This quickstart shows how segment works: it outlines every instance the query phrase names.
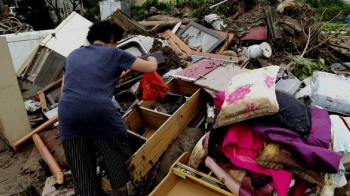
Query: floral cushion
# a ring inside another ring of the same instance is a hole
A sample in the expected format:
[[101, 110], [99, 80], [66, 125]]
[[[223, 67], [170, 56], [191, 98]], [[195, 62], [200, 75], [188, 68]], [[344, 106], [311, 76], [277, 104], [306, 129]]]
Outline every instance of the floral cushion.
[[215, 122], [214, 128], [217, 128], [253, 118], [277, 113], [279, 109], [275, 91], [275, 83], [278, 71], [279, 71], [279, 66], [269, 66], [262, 68], [256, 69], [245, 72], [233, 77], [225, 92], [225, 100]]

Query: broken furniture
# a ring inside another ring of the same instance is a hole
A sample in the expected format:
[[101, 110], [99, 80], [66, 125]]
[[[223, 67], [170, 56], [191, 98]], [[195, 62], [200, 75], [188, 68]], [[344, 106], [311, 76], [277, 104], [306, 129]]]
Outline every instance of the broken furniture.
[[192, 56], [192, 62], [196, 62], [202, 59], [208, 59], [215, 60], [224, 61], [224, 63], [235, 64], [235, 65], [243, 68], [248, 63], [249, 59], [242, 57], [238, 57], [223, 55], [209, 53], [205, 53], [196, 51], [193, 51], [191, 52]]
[[131, 30], [140, 33], [145, 33], [146, 31], [146, 29], [141, 25], [137, 22], [132, 19], [124, 13], [119, 9], [117, 9], [112, 15], [107, 18], [112, 20], [122, 28], [126, 31], [130, 31]]
[[280, 39], [282, 38], [282, 34], [280, 29], [279, 27], [279, 23], [276, 17], [276, 13], [273, 7], [272, 6], [268, 6], [268, 7], [265, 11], [267, 19], [268, 25], [270, 32], [271, 36], [273, 40]]
[[[220, 36], [225, 37], [225, 42], [224, 42], [217, 48], [216, 53], [217, 54], [222, 54], [224, 50], [225, 51], [235, 38], [236, 38], [234, 34], [224, 32], [220, 31], [213, 31], [215, 32], [220, 35]], [[182, 31], [185, 27], [186, 29], [186, 25], [180, 25], [179, 27]]]
[[193, 82], [201, 78], [202, 77], [204, 77], [213, 70], [214, 70], [219, 66], [223, 64], [223, 61], [215, 60], [211, 60], [203, 59], [186, 68], [177, 73], [172, 77], [174, 77], [187, 81]]
[[158, 101], [144, 101], [139, 104], [139, 107], [135, 108], [123, 116], [124, 121], [129, 134], [144, 141], [144, 143], [127, 162], [127, 167], [130, 173], [132, 181], [136, 183], [140, 182], [150, 169], [156, 163], [167, 147], [191, 121], [195, 120], [200, 113], [201, 108], [205, 107], [205, 103], [206, 94], [197, 86], [191, 83], [175, 79], [173, 79], [166, 84], [170, 92], [180, 95], [188, 95], [189, 97], [187, 101], [171, 115], [155, 111], [151, 109]]
[[60, 92], [61, 90], [62, 78], [59, 79], [43, 89], [38, 92], [39, 97], [42, 109], [42, 111], [47, 111], [49, 107], [47, 103], [47, 99], [48, 101], [49, 99], [50, 105], [54, 105], [58, 103], [58, 100], [60, 96], [61, 92]]
[[190, 22], [186, 27], [179, 32], [177, 34], [180, 39], [191, 48], [194, 50], [201, 52], [209, 52], [207, 53], [214, 51], [225, 39], [226, 38], [211, 30], [199, 24], [194, 22]]
[[[225, 64], [223, 58], [228, 56], [219, 55], [215, 54], [210, 54], [213, 56], [220, 57], [215, 60], [205, 59], [204, 55], [203, 57], [198, 56], [199, 61], [173, 75], [173, 78], [175, 78], [191, 82], [200, 87], [202, 87], [206, 90], [211, 94], [218, 92], [225, 91], [225, 89], [230, 82], [233, 77], [239, 74], [249, 70], [236, 65], [239, 63], [244, 65], [246, 63], [238, 62], [229, 64]], [[248, 62], [246, 58], [244, 62]], [[201, 54], [206, 55], [206, 52]], [[237, 59], [237, 57], [231, 57]], [[195, 53], [200, 53], [199, 51]]]
[[160, 35], [160, 36], [164, 38], [168, 43], [175, 51], [175, 52], [179, 55], [184, 59], [187, 57], [191, 56], [192, 52], [192, 51], [185, 43], [180, 40], [180, 38], [175, 35], [172, 31], [168, 30], [164, 32]]
[[148, 195], [153, 196], [176, 196], [180, 195], [193, 196], [218, 196], [220, 195], [233, 196], [233, 195], [220, 180], [210, 175], [212, 173], [206, 174], [198, 171], [186, 165], [190, 157], [190, 153], [183, 153], [178, 159], [170, 168], [169, 172], [159, 185]]
[[18, 77], [22, 71], [21, 67], [25, 62], [28, 57], [35, 51], [42, 40], [48, 35], [55, 32], [53, 31], [55, 30], [45, 30], [43, 31], [35, 31], [19, 33], [9, 34], [2, 35], [7, 38], [7, 40], [8, 46], [10, 51], [16, 74], [17, 74]]
[[209, 90], [217, 92], [221, 92], [226, 90], [226, 88], [232, 79], [232, 77], [244, 72], [249, 71], [249, 69], [238, 67], [240, 66], [236, 66], [233, 64], [226, 64], [228, 65], [223, 65], [218, 67], [203, 77], [200, 78], [193, 83], [196, 85], [202, 87]]

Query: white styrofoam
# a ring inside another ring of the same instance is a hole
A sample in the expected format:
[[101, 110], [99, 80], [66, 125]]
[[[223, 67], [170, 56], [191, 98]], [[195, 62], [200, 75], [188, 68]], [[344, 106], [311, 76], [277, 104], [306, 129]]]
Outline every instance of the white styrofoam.
[[14, 64], [15, 71], [17, 74], [17, 72], [29, 56], [39, 45], [42, 40], [49, 35], [55, 31], [53, 30], [47, 30], [43, 31], [36, 31], [28, 32], [13, 34], [7, 34], [2, 36], [6, 37], [7, 42], [10, 52], [13, 64]]
[[[42, 196], [71, 196], [75, 194], [75, 193], [74, 189], [69, 189], [65, 188], [62, 190], [56, 190], [55, 186], [54, 186], [56, 182], [54, 176], [51, 176], [46, 179], [45, 185], [43, 189]], [[67, 171], [66, 173], [65, 171], [65, 175], [71, 174], [71, 171]]]
[[83, 45], [87, 45], [89, 44], [86, 38], [89, 28], [92, 24], [91, 22], [75, 12], [72, 12], [55, 30], [55, 36], [49, 35], [42, 41], [41, 45], [45, 46], [50, 49], [60, 54], [65, 57], [66, 57], [74, 50], [78, 48]]

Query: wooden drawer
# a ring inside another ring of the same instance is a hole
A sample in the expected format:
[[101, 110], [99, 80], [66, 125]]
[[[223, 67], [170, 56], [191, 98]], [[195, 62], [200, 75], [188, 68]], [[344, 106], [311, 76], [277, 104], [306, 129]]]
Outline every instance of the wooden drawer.
[[190, 155], [189, 153], [183, 153], [178, 159], [171, 167], [168, 174], [163, 180], [148, 196], [178, 196], [182, 195], [187, 196], [223, 196], [233, 196], [233, 194], [227, 189], [225, 185], [216, 178], [211, 176], [212, 175], [202, 173], [186, 165], [189, 159]]
[[128, 132], [134, 137], [142, 138], [145, 142], [133, 155], [126, 163], [128, 169], [131, 175], [131, 180], [136, 183], [138, 183], [158, 160], [168, 146], [188, 125], [192, 121], [198, 116], [205, 106], [205, 98], [207, 95], [198, 87], [194, 84], [175, 79], [173, 79], [167, 83], [169, 91], [177, 94], [189, 96], [189, 99], [171, 115], [166, 114], [151, 110], [150, 107], [158, 101], [144, 101], [140, 103], [139, 107], [132, 110], [123, 116]]

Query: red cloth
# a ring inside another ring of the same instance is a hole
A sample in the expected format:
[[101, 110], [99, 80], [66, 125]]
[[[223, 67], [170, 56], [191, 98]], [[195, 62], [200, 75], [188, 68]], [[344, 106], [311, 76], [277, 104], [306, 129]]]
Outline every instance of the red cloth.
[[154, 73], [144, 73], [137, 90], [136, 95], [137, 99], [142, 100], [157, 100], [159, 97], [163, 99], [168, 90], [168, 88], [165, 83], [162, 79], [158, 74], [157, 72], [152, 72]]
[[296, 177], [295, 182], [295, 184], [291, 191], [291, 195], [294, 196], [304, 196], [306, 191], [309, 189], [310, 185], [307, 181], [304, 180], [299, 177]]
[[277, 192], [278, 196], [286, 196], [291, 182], [292, 177], [292, 173], [288, 171], [284, 170], [276, 170], [263, 167], [259, 165], [256, 161], [258, 155], [258, 151], [262, 148], [263, 142], [253, 131], [251, 125], [243, 122], [239, 122], [229, 126], [229, 129], [225, 136], [222, 146], [222, 151], [225, 155], [225, 156], [231, 160], [231, 163], [237, 166], [254, 172], [270, 176], [272, 177], [276, 192]]

